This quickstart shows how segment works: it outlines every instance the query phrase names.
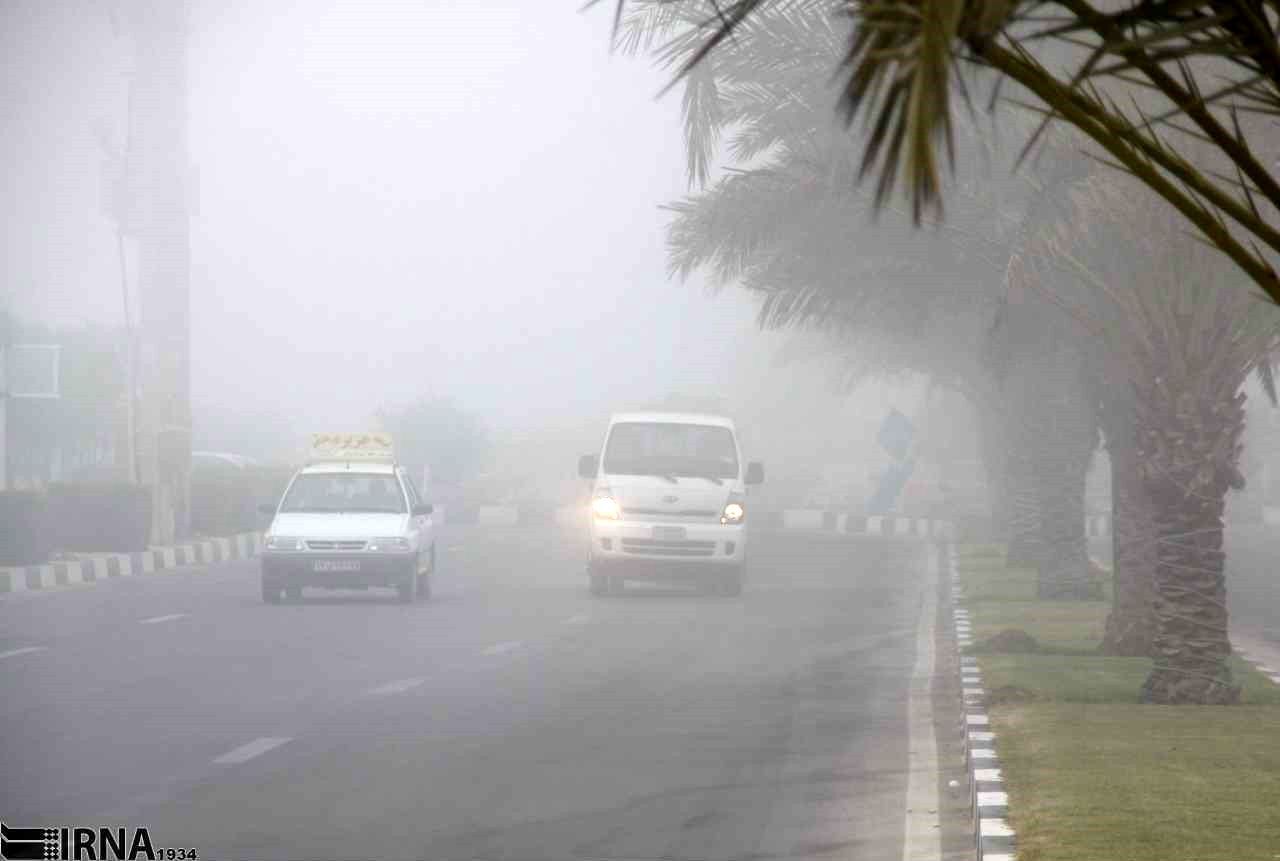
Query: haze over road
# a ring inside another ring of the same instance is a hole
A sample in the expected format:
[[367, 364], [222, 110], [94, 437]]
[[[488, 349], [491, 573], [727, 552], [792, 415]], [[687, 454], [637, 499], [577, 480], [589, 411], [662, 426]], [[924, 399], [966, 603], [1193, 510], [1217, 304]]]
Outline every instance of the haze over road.
[[300, 605], [266, 606], [258, 594], [255, 562], [107, 583], [86, 591], [13, 596], [0, 603], [0, 652], [41, 647], [0, 661], [0, 684], [14, 695], [0, 703], [1, 808], [15, 821], [115, 821], [148, 825], [165, 845], [195, 846], [205, 858], [375, 857], [380, 858], [588, 859], [901, 858], [907, 763], [907, 701], [922, 590], [926, 586], [925, 544], [761, 533], [742, 599], [635, 588], [622, 598], [590, 599], [575, 535], [527, 528], [499, 530], [448, 526], [435, 599], [403, 607], [388, 593], [318, 593]]

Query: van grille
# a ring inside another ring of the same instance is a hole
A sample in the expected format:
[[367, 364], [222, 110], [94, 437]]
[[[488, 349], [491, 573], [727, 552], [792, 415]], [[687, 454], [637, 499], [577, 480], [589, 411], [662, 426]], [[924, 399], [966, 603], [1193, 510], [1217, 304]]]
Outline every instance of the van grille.
[[622, 538], [621, 543], [623, 551], [627, 553], [657, 556], [688, 557], [705, 557], [714, 555], [716, 545], [714, 541], [672, 541], [632, 538]]
[[356, 540], [334, 541], [336, 540], [309, 540], [306, 545], [310, 550], [321, 551], [357, 551], [364, 550], [367, 542]]
[[674, 510], [651, 508], [625, 508], [622, 513], [630, 515], [651, 515], [677, 517], [700, 518], [715, 517], [718, 513], [714, 510], [698, 510], [692, 509]]

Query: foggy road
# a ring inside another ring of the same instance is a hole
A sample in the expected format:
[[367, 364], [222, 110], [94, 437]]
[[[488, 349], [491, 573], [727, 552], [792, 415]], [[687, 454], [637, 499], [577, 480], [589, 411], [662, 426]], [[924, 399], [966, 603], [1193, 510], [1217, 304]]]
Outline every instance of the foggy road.
[[390, 592], [309, 592], [302, 605], [265, 606], [258, 595], [256, 562], [111, 583], [95, 589], [7, 598], [0, 606], [0, 726], [1, 807], [14, 822], [146, 824], [164, 845], [196, 847], [205, 858], [292, 858], [323, 857], [541, 859], [901, 858], [905, 790], [907, 688], [912, 666], [920, 591], [926, 582], [923, 544], [768, 534], [756, 543], [745, 596], [736, 600], [633, 587], [626, 596], [594, 599], [587, 594], [578, 543], [555, 529], [448, 527], [433, 601], [399, 606]]

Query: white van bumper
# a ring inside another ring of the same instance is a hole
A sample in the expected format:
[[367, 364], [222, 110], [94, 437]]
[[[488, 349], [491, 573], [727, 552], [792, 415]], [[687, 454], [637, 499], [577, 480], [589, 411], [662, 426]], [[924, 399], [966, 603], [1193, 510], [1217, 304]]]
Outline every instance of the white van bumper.
[[637, 568], [660, 568], [665, 564], [671, 567], [688, 568], [741, 565], [745, 560], [747, 533], [745, 525], [724, 525], [716, 523], [659, 523], [640, 521], [593, 518], [591, 526], [591, 546], [590, 557], [593, 564], [618, 565], [635, 562]]

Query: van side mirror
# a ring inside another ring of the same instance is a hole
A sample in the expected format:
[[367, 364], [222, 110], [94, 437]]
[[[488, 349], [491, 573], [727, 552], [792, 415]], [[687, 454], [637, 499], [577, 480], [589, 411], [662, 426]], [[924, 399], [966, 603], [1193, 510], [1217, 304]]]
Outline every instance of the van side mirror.
[[593, 455], [583, 455], [578, 462], [578, 473], [581, 478], [593, 478], [597, 477], [599, 465], [597, 456]]
[[413, 507], [413, 511], [412, 512], [414, 516], [427, 516], [433, 513], [434, 508], [432, 504], [424, 503], [419, 503]]
[[758, 485], [764, 483], [764, 469], [762, 463], [758, 462], [748, 462], [745, 480], [746, 485]]

